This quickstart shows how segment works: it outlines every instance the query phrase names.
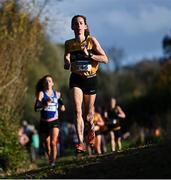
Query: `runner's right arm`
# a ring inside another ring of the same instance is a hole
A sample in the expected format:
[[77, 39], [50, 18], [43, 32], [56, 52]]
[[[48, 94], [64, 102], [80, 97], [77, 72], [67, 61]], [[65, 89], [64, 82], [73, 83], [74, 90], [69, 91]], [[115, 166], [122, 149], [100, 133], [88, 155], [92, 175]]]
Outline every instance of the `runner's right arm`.
[[68, 49], [67, 46], [68, 48], [67, 42], [66, 40], [65, 44], [65, 48], [64, 59], [64, 69], [69, 70], [70, 68], [70, 54], [67, 49]]
[[45, 105], [42, 101], [43, 97], [43, 92], [41, 92], [43, 91], [39, 92], [36, 98], [36, 100], [34, 108], [35, 112], [41, 111]]

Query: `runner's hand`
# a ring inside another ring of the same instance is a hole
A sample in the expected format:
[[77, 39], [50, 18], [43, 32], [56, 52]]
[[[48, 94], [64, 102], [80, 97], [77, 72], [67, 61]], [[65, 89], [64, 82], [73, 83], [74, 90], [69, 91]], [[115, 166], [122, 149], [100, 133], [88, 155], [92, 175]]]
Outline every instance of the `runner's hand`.
[[84, 55], [89, 56], [89, 52], [88, 51], [87, 46], [88, 45], [84, 44], [81, 46], [81, 50], [86, 54]]
[[64, 65], [64, 69], [68, 70], [70, 67], [70, 61], [69, 60], [65, 60]]

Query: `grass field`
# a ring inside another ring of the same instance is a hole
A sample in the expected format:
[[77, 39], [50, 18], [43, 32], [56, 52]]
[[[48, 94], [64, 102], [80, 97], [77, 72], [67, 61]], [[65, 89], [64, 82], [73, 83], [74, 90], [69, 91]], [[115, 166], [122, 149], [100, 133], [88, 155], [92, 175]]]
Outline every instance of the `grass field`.
[[30, 171], [20, 174], [7, 177], [6, 178], [24, 179], [28, 179], [32, 178], [41, 179], [45, 178], [50, 179], [64, 178], [75, 179], [91, 178], [120, 179], [120, 178], [131, 179], [137, 178], [140, 179], [144, 178], [151, 179], [151, 178], [156, 179], [161, 178], [159, 179], [171, 178], [171, 154], [170, 156], [171, 148], [171, 141], [167, 141], [156, 145], [148, 145], [136, 148], [131, 148], [123, 150], [125, 151], [114, 153], [108, 153], [102, 156], [90, 157], [86, 156], [78, 157], [72, 156], [61, 157], [58, 161], [57, 166], [53, 169], [46, 166], [41, 167], [35, 170]]

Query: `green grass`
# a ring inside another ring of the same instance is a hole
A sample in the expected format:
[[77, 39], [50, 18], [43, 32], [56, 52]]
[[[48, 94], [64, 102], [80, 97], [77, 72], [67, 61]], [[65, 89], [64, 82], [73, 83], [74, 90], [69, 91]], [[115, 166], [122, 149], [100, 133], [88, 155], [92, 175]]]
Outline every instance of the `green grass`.
[[[167, 141], [156, 145], [152, 145], [142, 146], [138, 148], [130, 148], [118, 153], [108, 153], [102, 156], [91, 158], [87, 157], [86, 155], [78, 158], [72, 155], [70, 156], [66, 156], [59, 158], [57, 166], [53, 170], [47, 166], [42, 167], [35, 170], [30, 171], [20, 174], [18, 174], [6, 177], [7, 178], [23, 179], [34, 178], [39, 179], [46, 178], [51, 179], [56, 178], [54, 179], [61, 178], [92, 178], [90, 179], [97, 178], [110, 178], [114, 179], [131, 178], [155, 178], [171, 178], [171, 158], [170, 154], [171, 150], [171, 141]], [[130, 144], [125, 144], [126, 147]]]

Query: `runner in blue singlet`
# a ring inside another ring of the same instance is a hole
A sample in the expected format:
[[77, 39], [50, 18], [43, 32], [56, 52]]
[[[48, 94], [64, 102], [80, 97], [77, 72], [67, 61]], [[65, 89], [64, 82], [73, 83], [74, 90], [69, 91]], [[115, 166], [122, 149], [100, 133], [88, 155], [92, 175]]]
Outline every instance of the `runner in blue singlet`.
[[44, 150], [45, 150], [45, 155], [51, 166], [54, 166], [56, 161], [57, 155], [57, 144], [59, 133], [59, 128], [58, 109], [58, 105], [60, 105], [62, 111], [65, 111], [65, 107], [62, 101], [60, 93], [53, 89], [54, 83], [53, 84], [53, 79], [51, 75], [47, 75], [45, 76], [39, 80], [36, 86], [36, 94], [35, 111], [40, 111], [40, 133], [42, 137]]

